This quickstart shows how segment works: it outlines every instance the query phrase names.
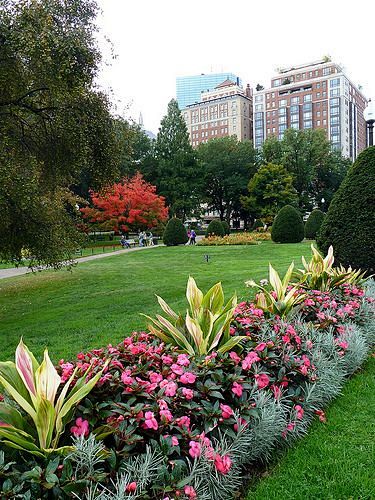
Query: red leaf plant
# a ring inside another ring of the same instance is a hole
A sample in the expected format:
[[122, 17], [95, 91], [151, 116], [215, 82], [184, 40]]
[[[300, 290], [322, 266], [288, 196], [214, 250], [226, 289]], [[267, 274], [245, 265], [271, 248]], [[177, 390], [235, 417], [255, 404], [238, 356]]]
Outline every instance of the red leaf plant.
[[80, 209], [84, 217], [87, 221], [100, 223], [103, 229], [119, 231], [120, 230], [127, 231], [131, 229], [144, 229], [154, 227], [168, 219], [168, 209], [165, 205], [165, 198], [156, 194], [156, 187], [144, 180], [142, 175], [138, 172], [131, 178], [125, 177], [122, 181], [107, 188], [100, 193], [90, 190], [92, 207], [87, 207]]

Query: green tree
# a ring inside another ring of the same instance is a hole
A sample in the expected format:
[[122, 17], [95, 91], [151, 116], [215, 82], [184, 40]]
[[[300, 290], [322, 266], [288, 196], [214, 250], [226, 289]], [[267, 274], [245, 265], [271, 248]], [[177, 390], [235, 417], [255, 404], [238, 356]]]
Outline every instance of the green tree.
[[[285, 133], [282, 140], [278, 141], [275, 137], [268, 138], [263, 144], [260, 157], [264, 161], [283, 165], [293, 176], [293, 184], [297, 191], [299, 199], [299, 206], [304, 210], [311, 210], [314, 205], [324, 208], [328, 207], [334, 193], [338, 188], [344, 177], [350, 162], [342, 156], [339, 152], [331, 150], [331, 146], [323, 129], [307, 130], [288, 129]], [[322, 205], [321, 199], [325, 200]]]
[[317, 238], [317, 242], [321, 250], [326, 253], [331, 244], [333, 247], [336, 261], [344, 265], [367, 270], [371, 273], [375, 273], [375, 241], [374, 237], [375, 225], [375, 193], [374, 189], [375, 183], [375, 146], [366, 149], [360, 154], [354, 164], [349, 170], [339, 189], [334, 196]]
[[[118, 149], [112, 118], [106, 96], [95, 89], [94, 82], [101, 56], [94, 37], [97, 6], [93, 0], [21, 0], [17, 2], [3, 0], [0, 12], [0, 148], [1, 153], [0, 202], [2, 209], [0, 255], [2, 259], [20, 260], [24, 249], [28, 249], [36, 263], [58, 266], [61, 260], [69, 258], [81, 239], [76, 227], [77, 219], [76, 200], [71, 189], [79, 191], [83, 181], [91, 187], [98, 188], [113, 178], [116, 170]], [[15, 179], [11, 186], [9, 179]]]
[[242, 204], [246, 207], [253, 213], [255, 217], [260, 216], [273, 218], [276, 214], [283, 206], [298, 201], [297, 193], [293, 185], [293, 177], [283, 166], [270, 163], [263, 165], [251, 179], [248, 185], [248, 189], [249, 195], [242, 198]]
[[315, 239], [317, 234], [318, 233], [324, 219], [325, 215], [322, 211], [318, 209], [314, 209], [311, 213], [306, 221], [305, 226], [305, 237], [308, 239]]
[[187, 243], [188, 239], [187, 232], [181, 220], [177, 218], [171, 218], [168, 222], [165, 228], [163, 235], [163, 243], [168, 246], [174, 246]]
[[201, 190], [202, 180], [194, 151], [190, 143], [186, 124], [181, 114], [176, 100], [173, 99], [169, 102], [167, 115], [162, 119], [155, 145], [155, 179], [148, 179], [155, 183], [158, 189], [158, 193], [166, 198], [167, 205], [170, 207], [170, 214], [178, 216], [184, 220], [191, 214], [198, 209], [201, 199]]
[[240, 211], [242, 207], [241, 202], [241, 196], [246, 195], [246, 186], [250, 177], [254, 174], [256, 169], [255, 162], [255, 151], [250, 141], [238, 141], [236, 136], [213, 139], [206, 143], [202, 143], [197, 149], [197, 154], [203, 168], [204, 174], [204, 195], [209, 207], [219, 213], [220, 219], [229, 222], [233, 214]]
[[276, 216], [271, 228], [271, 236], [273, 241], [279, 243], [300, 243], [304, 238], [304, 226], [302, 218], [298, 210], [289, 205], [285, 205]]

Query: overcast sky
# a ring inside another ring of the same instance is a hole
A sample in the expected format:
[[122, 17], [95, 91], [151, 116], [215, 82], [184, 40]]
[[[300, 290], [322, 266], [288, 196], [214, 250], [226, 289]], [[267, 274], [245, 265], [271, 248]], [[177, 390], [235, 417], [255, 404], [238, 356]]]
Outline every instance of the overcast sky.
[[374, 30], [375, 9], [374, 0], [316, 0], [309, 2], [302, 0], [239, 0], [235, 1], [205, 0], [97, 0], [103, 12], [98, 17], [100, 45], [106, 60], [110, 61], [108, 44], [104, 40], [104, 35], [110, 39], [117, 57], [102, 69], [99, 80], [101, 86], [112, 91], [112, 99], [119, 114], [137, 120], [142, 111], [145, 128], [157, 133], [161, 118], [165, 115], [169, 100], [175, 96], [175, 81], [177, 76], [214, 72], [233, 72], [242, 78], [244, 84], [249, 83], [253, 88], [258, 82], [268, 87], [277, 68], [316, 60], [325, 55], [330, 55], [333, 61], [342, 64], [353, 83], [362, 85], [365, 96], [375, 98], [375, 57]]

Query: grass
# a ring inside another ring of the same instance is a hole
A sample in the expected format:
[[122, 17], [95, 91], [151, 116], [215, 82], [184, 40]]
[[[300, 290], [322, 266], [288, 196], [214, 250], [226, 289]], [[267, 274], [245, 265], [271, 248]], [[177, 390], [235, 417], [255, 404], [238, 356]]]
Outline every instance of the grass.
[[[163, 247], [133, 252], [79, 264], [73, 271], [45, 271], [0, 281], [0, 360], [13, 359], [15, 349], [21, 335], [36, 355], [40, 356], [47, 345], [55, 362], [60, 358], [70, 359], [78, 352], [110, 343], [115, 344], [131, 332], [145, 327], [145, 320], [139, 313], [144, 312], [152, 315], [160, 311], [154, 293], [160, 294], [173, 308], [183, 310], [185, 306], [185, 289], [188, 276], [193, 275], [201, 288], [206, 289], [218, 281], [222, 281], [227, 298], [236, 291], [240, 299], [248, 297], [250, 292], [244, 285], [244, 280], [252, 278], [259, 280], [267, 275], [268, 262], [272, 262], [277, 269], [284, 272], [292, 260], [299, 264], [302, 255], [310, 255], [309, 243], [277, 245], [271, 242], [264, 242], [257, 246], [225, 247]], [[208, 264], [204, 258], [205, 254], [211, 256]]]
[[246, 500], [271, 500], [275, 499], [312, 500], [371, 500], [375, 498], [375, 358], [371, 357], [364, 366], [362, 371], [356, 374], [344, 387], [341, 396], [326, 410], [327, 423], [314, 422], [307, 436], [288, 451], [276, 465], [264, 475], [263, 479], [250, 487]]

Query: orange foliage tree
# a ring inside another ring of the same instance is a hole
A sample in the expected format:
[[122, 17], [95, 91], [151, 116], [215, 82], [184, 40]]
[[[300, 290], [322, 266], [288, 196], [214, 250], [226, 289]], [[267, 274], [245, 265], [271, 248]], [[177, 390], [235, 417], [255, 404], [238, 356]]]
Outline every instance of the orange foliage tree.
[[92, 207], [87, 207], [80, 209], [86, 221], [99, 223], [102, 229], [119, 231], [120, 230], [127, 231], [131, 229], [145, 229], [154, 227], [168, 219], [168, 209], [165, 205], [165, 198], [156, 194], [156, 187], [145, 181], [140, 173], [136, 173], [132, 178], [125, 178], [120, 182], [109, 187], [100, 193], [90, 190]]

